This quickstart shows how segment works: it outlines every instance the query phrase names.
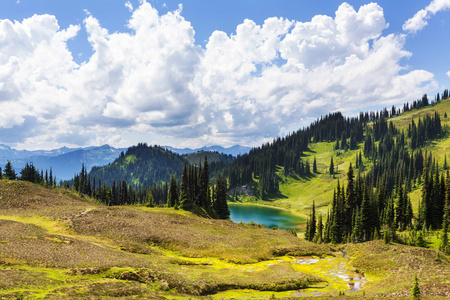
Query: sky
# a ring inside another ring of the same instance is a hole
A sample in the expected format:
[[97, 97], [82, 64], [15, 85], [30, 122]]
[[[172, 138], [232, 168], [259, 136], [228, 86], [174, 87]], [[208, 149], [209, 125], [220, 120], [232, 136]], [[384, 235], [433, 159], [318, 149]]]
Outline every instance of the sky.
[[0, 143], [19, 149], [53, 149], [61, 147], [81, 147], [107, 144], [117, 147], [127, 147], [142, 142], [176, 147], [229, 146], [235, 145], [256, 146], [304, 127], [319, 117], [336, 110], [353, 117], [360, 112], [401, 105], [419, 98], [426, 93], [431, 99], [450, 86], [450, 61], [447, 54], [450, 44], [450, 0], [385, 0], [376, 2], [321, 0], [177, 0], [76, 0], [0, 0]]

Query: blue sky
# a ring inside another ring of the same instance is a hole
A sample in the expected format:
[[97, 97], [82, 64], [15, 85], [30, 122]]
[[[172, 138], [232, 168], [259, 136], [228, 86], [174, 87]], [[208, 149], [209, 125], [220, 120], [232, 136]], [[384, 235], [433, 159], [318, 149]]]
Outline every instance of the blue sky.
[[1, 0], [0, 5], [0, 142], [18, 148], [34, 149], [107, 144], [124, 147], [141, 142], [165, 145], [189, 147], [217, 144], [228, 146], [235, 144], [253, 146], [302, 127], [321, 115], [338, 110], [348, 115], [367, 110], [399, 105], [428, 93], [431, 97], [450, 86], [450, 65], [446, 54], [450, 41], [450, 0], [408, 1], [404, 0], [372, 2], [308, 0], [203, 1], [195, 0], [178, 1], [60, 0]]

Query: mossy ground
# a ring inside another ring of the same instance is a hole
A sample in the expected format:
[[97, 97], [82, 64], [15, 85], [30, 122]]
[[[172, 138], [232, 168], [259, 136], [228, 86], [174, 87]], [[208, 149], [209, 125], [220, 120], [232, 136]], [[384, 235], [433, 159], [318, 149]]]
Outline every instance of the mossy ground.
[[82, 299], [113, 298], [190, 298], [203, 297], [227, 290], [256, 290], [278, 293], [287, 290], [301, 289], [322, 282], [321, 278], [299, 272], [288, 262], [283, 260], [284, 255], [305, 255], [313, 254], [324, 256], [331, 255], [330, 247], [309, 243], [281, 230], [274, 231], [255, 225], [207, 219], [185, 211], [160, 208], [132, 207], [107, 207], [83, 201], [73, 193], [47, 189], [26, 182], [0, 181], [0, 298], [15, 298], [23, 294], [27, 299], [62, 298]]
[[[205, 219], [188, 212], [170, 209], [137, 207], [106, 207], [82, 201], [72, 194], [42, 188], [29, 183], [0, 181], [1, 206], [0, 211], [0, 299], [15, 299], [22, 295], [27, 299], [135, 299], [253, 299], [311, 297], [333, 298], [345, 291], [347, 297], [359, 299], [364, 294], [368, 297], [407, 295], [410, 290], [412, 274], [417, 273], [425, 295], [444, 297], [449, 290], [450, 270], [448, 260], [443, 254], [440, 262], [436, 262], [436, 250], [385, 244], [379, 241], [356, 245], [346, 245], [343, 249], [349, 254], [344, 257], [326, 245], [311, 244], [283, 230], [271, 230], [255, 225]], [[368, 281], [361, 292], [349, 292], [350, 278], [364, 273]], [[435, 236], [431, 234], [427, 237], [431, 242]]]

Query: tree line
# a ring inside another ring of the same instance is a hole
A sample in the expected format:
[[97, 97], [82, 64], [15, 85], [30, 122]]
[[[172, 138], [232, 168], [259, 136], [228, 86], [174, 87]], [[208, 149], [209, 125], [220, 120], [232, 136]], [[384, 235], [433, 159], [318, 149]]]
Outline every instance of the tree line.
[[12, 165], [11, 161], [8, 160], [3, 169], [0, 167], [0, 177], [4, 179], [11, 180], [17, 180], [26, 181], [42, 185], [46, 187], [56, 187], [57, 184], [56, 177], [53, 176], [52, 168], [49, 169], [51, 171], [45, 170], [45, 175], [43, 170], [39, 170], [34, 166], [32, 162], [27, 162], [23, 169], [17, 174]]
[[111, 186], [100, 178], [94, 175], [91, 179], [83, 163], [81, 173], [75, 175], [72, 186], [68, 181], [66, 187], [71, 188], [80, 193], [94, 198], [106, 205], [121, 205], [142, 204], [150, 207], [157, 206], [161, 206], [172, 207], [176, 209], [193, 210], [203, 209], [210, 217], [224, 219], [228, 219], [230, 214], [226, 200], [227, 196], [227, 183], [226, 178], [221, 175], [218, 176], [214, 185], [210, 185], [210, 177], [209, 164], [205, 156], [204, 162], [200, 161], [198, 165], [191, 164], [184, 162], [183, 168], [181, 174], [181, 181], [178, 181], [174, 173], [171, 174], [169, 183], [156, 184], [152, 187], [146, 187], [137, 189], [130, 185], [123, 178], [118, 185], [114, 179]]

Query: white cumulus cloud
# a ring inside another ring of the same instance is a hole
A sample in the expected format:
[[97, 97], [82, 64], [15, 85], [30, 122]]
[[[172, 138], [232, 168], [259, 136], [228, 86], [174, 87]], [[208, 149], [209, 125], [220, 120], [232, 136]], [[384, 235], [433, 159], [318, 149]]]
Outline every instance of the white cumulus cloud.
[[406, 21], [403, 25], [403, 30], [414, 33], [420, 30], [428, 25], [427, 20], [438, 12], [441, 11], [446, 10], [450, 8], [450, 0], [433, 0], [427, 7], [419, 11], [411, 18]]
[[[220, 31], [213, 32], [204, 48], [196, 44], [194, 27], [182, 15], [182, 7], [162, 15], [146, 1], [134, 9], [129, 1], [125, 5], [133, 12], [128, 24], [129, 32], [109, 32], [94, 15], [88, 14], [82, 25], [74, 25], [61, 29], [55, 16], [37, 15], [21, 21], [0, 20], [0, 135], [10, 137], [8, 143], [28, 148], [107, 143], [119, 146], [127, 146], [138, 141], [189, 146], [216, 144], [228, 145], [237, 143], [254, 145], [306, 125], [304, 122], [336, 110], [352, 113], [374, 106], [400, 104], [415, 98], [436, 84], [431, 73], [424, 70], [409, 70], [400, 62], [413, 54], [404, 49], [405, 37], [401, 35], [383, 35], [383, 30], [389, 26], [379, 5], [373, 3], [361, 6], [357, 11], [347, 3], [340, 5], [334, 16], [317, 15], [307, 22], [268, 17], [262, 25], [248, 19], [237, 26], [235, 32], [230, 34]], [[67, 41], [76, 37], [81, 29], [86, 31], [93, 53], [87, 61], [81, 64], [75, 62], [67, 46]]]
[[[317, 15], [308, 23], [275, 18], [267, 19], [261, 26], [248, 19], [236, 28], [236, 33], [229, 36], [225, 32], [215, 31], [208, 42], [193, 85], [203, 108], [206, 124], [214, 124], [218, 130], [211, 134], [223, 140], [239, 142], [246, 138], [255, 139], [278, 135], [283, 128], [288, 127], [292, 130], [304, 125], [302, 118], [311, 119], [335, 110], [342, 110], [347, 113], [377, 105], [390, 105], [413, 99], [423, 92], [426, 84], [432, 84], [433, 74], [423, 70], [409, 71], [400, 65], [400, 61], [412, 54], [403, 49], [405, 40], [403, 35], [382, 36], [382, 31], [389, 26], [384, 18], [382, 8], [374, 3], [360, 7], [358, 11], [344, 2], [338, 9], [334, 17]], [[233, 115], [233, 123], [227, 122], [224, 113]]]

